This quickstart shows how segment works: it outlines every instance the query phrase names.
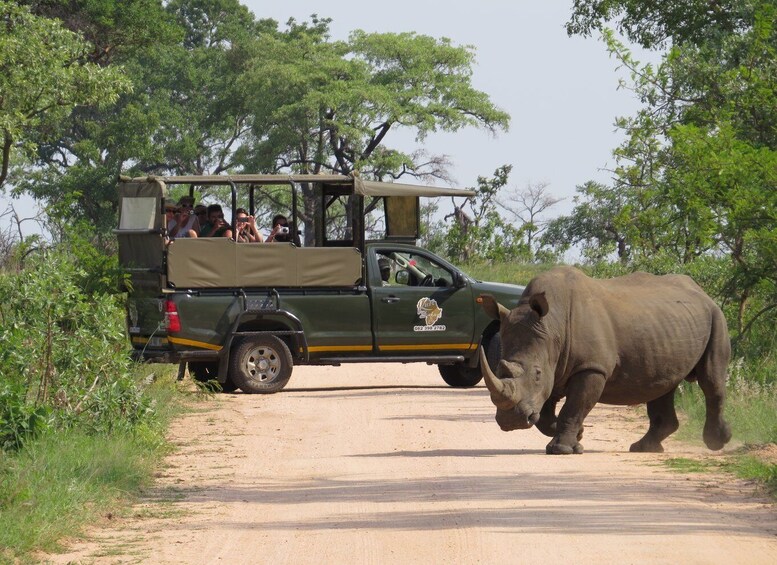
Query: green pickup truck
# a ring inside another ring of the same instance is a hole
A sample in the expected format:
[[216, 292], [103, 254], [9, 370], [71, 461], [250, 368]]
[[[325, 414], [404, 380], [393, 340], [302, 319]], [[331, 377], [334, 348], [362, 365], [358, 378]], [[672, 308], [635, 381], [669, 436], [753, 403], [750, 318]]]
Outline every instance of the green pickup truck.
[[[455, 189], [366, 181], [356, 176], [328, 175], [238, 175], [123, 178], [119, 180], [120, 216], [117, 233], [120, 262], [126, 271], [127, 323], [135, 360], [177, 364], [181, 378], [187, 366], [195, 380], [219, 382], [224, 390], [240, 389], [247, 393], [274, 393], [287, 384], [295, 364], [337, 365], [360, 362], [436, 363], [445, 382], [454, 387], [472, 387], [481, 380], [477, 350], [482, 345], [493, 364], [499, 357], [498, 323], [486, 316], [477, 302], [481, 293], [491, 294], [508, 307], [516, 305], [524, 287], [474, 280], [443, 259], [414, 245], [419, 233], [419, 197], [466, 196], [473, 193]], [[168, 239], [164, 210], [170, 184], [188, 184], [190, 193], [219, 184], [231, 188], [233, 211], [244, 201], [253, 213], [256, 190], [266, 186], [287, 186], [291, 192], [289, 223], [298, 234], [298, 193], [315, 194], [314, 219], [305, 226], [315, 232], [312, 245], [303, 247], [290, 243], [242, 243], [223, 237]], [[381, 214], [382, 236], [368, 240], [365, 236], [368, 215]], [[331, 229], [332, 218], [338, 218], [340, 229]]]

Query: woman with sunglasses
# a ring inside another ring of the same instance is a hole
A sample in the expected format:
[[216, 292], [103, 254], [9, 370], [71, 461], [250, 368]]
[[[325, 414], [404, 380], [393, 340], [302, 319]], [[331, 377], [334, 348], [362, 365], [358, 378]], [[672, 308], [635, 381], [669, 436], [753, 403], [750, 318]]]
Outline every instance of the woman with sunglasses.
[[239, 242], [248, 243], [263, 242], [263, 238], [256, 227], [254, 216], [249, 215], [247, 211], [243, 208], [238, 208], [235, 215], [236, 223], [236, 228], [235, 241]]

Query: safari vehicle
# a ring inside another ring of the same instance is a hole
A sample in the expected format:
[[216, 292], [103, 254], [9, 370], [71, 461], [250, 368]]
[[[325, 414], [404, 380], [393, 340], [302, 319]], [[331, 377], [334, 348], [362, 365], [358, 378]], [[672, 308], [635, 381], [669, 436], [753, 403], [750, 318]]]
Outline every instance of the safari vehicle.
[[[472, 191], [361, 180], [358, 176], [326, 175], [238, 175], [123, 178], [119, 179], [120, 210], [118, 237], [120, 262], [126, 272], [128, 328], [135, 360], [179, 364], [179, 378], [187, 369], [199, 381], [217, 380], [226, 391], [238, 388], [247, 393], [274, 393], [288, 383], [294, 365], [336, 365], [361, 362], [436, 363], [445, 382], [454, 387], [472, 387], [481, 380], [477, 350], [482, 343], [493, 359], [498, 347], [498, 325], [483, 312], [477, 301], [480, 293], [490, 293], [506, 306], [516, 305], [523, 287], [476, 281], [442, 258], [414, 245], [419, 235], [419, 197], [472, 195]], [[164, 211], [170, 185], [189, 185], [189, 195], [216, 184], [230, 187], [233, 211], [246, 199], [253, 215], [256, 188], [285, 184], [291, 192], [290, 229], [298, 234], [300, 184], [316, 195], [313, 244], [303, 247], [288, 243], [239, 243], [227, 238], [186, 238], [168, 242]], [[365, 218], [382, 210], [385, 231], [379, 239], [366, 241]], [[337, 202], [346, 215], [346, 229], [331, 230], [331, 209]]]

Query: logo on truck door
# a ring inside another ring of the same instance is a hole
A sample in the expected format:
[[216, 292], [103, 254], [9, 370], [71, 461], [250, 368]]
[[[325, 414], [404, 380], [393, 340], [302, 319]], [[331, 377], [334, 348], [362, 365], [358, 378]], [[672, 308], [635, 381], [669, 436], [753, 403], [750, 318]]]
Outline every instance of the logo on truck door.
[[428, 331], [446, 331], [446, 325], [435, 325], [437, 321], [441, 319], [443, 311], [438, 305], [435, 300], [426, 297], [420, 299], [417, 304], [417, 316], [425, 321], [425, 325], [417, 325], [413, 328], [415, 332]]

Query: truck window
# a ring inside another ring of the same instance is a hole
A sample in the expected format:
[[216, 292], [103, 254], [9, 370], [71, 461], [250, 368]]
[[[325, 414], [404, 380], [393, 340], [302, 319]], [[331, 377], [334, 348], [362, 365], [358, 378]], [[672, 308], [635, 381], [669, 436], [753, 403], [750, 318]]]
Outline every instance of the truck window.
[[391, 273], [388, 281], [389, 285], [446, 287], [452, 286], [454, 278], [452, 273], [446, 268], [427, 256], [406, 251], [378, 250], [379, 266], [383, 257], [388, 261]]

